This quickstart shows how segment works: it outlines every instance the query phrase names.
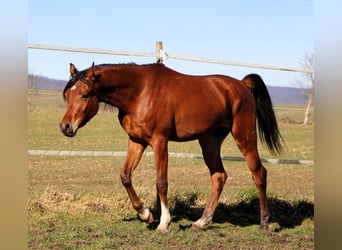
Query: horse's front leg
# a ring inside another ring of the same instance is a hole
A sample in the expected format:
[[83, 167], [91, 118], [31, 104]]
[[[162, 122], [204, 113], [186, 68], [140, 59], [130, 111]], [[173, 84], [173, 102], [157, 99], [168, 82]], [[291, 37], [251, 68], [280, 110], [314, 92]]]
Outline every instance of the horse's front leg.
[[152, 146], [154, 153], [156, 168], [156, 186], [158, 195], [160, 199], [161, 211], [160, 223], [157, 228], [157, 231], [164, 233], [168, 232], [168, 226], [171, 220], [170, 213], [168, 207], [167, 195], [168, 189], [168, 179], [167, 175], [168, 161], [168, 153], [167, 144], [168, 142], [166, 138], [159, 138], [153, 141]]
[[128, 150], [126, 160], [120, 174], [122, 183], [124, 186], [132, 203], [134, 209], [138, 212], [140, 219], [148, 223], [153, 223], [153, 216], [149, 209], [144, 208], [142, 201], [139, 198], [136, 192], [133, 187], [131, 177], [133, 172], [137, 166], [141, 158], [146, 146], [138, 143], [136, 143], [131, 140], [129, 140], [128, 146]]

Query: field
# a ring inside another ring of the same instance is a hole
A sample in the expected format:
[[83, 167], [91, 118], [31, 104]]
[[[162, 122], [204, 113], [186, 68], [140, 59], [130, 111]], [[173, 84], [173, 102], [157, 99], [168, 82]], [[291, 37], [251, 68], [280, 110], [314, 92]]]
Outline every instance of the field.
[[[209, 173], [202, 159], [189, 159], [169, 158], [169, 202], [172, 218], [169, 234], [164, 235], [154, 231], [158, 221], [159, 208], [156, 204], [155, 169], [152, 157], [145, 156], [134, 173], [133, 184], [146, 206], [151, 208], [155, 216], [155, 221], [149, 226], [139, 221], [136, 214], [120, 181], [119, 173], [125, 157], [96, 157], [28, 156], [29, 187], [28, 195], [29, 231], [29, 249], [314, 249], [314, 165], [273, 164], [265, 163], [268, 173], [268, 192], [271, 215], [270, 229], [266, 231], [258, 229], [258, 201], [255, 187], [245, 163], [233, 161], [223, 161], [228, 175], [228, 180], [222, 193], [219, 206], [214, 216], [213, 223], [200, 232], [194, 232], [189, 228], [193, 222], [200, 217], [210, 190]], [[96, 117], [80, 130], [75, 138], [67, 138], [60, 133], [58, 124], [65, 111], [64, 103], [61, 97], [47, 96], [31, 96], [28, 119], [29, 149], [99, 151], [126, 151], [127, 137], [119, 125], [115, 112], [102, 107]], [[314, 160], [313, 125], [304, 126], [299, 123], [303, 112], [280, 109], [276, 111], [280, 128], [287, 145], [284, 152], [279, 158], [283, 159]], [[201, 153], [197, 142], [186, 143], [170, 143], [169, 152]], [[230, 135], [222, 147], [222, 156], [241, 156]], [[260, 153], [263, 158], [278, 158], [270, 155], [264, 147], [259, 145]]]

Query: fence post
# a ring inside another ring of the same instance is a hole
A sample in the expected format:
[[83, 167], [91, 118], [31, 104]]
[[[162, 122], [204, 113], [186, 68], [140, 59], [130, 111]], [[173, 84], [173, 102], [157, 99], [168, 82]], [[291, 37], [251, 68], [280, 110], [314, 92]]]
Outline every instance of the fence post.
[[160, 64], [164, 63], [163, 62], [163, 57], [161, 56], [161, 52], [163, 49], [163, 45], [162, 41], [157, 41], [156, 44], [156, 62]]

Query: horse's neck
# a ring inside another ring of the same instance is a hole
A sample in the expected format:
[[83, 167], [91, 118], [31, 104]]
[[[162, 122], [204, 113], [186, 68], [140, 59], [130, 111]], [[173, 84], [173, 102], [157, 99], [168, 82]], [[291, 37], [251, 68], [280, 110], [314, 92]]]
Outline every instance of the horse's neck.
[[139, 94], [141, 89], [140, 78], [139, 71], [132, 69], [114, 69], [116, 68], [104, 71], [100, 81], [101, 83], [98, 90], [100, 99], [104, 102], [111, 105], [123, 110], [127, 109]]

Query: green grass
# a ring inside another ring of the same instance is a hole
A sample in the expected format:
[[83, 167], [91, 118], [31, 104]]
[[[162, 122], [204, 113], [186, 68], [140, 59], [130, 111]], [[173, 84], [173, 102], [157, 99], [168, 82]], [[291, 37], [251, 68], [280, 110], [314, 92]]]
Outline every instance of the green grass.
[[[155, 173], [154, 161], [152, 157], [144, 157], [133, 175], [133, 184], [146, 206], [151, 208], [155, 216], [155, 220], [152, 226], [148, 226], [139, 220], [120, 181], [119, 173], [125, 157], [72, 157], [28, 156], [29, 189], [28, 195], [29, 235], [29, 249], [224, 249], [314, 249], [314, 208], [314, 166], [276, 164], [265, 164], [268, 171], [268, 192], [271, 215], [270, 229], [266, 231], [258, 229], [258, 202], [256, 190], [245, 162], [224, 162], [228, 177], [212, 224], [200, 232], [194, 232], [189, 228], [193, 222], [200, 217], [210, 190], [210, 182], [209, 173], [202, 160], [169, 158], [169, 202], [172, 218], [169, 234], [163, 235], [153, 230], [157, 226], [159, 210], [156, 204]], [[32, 97], [28, 121], [29, 149], [126, 151], [127, 137], [118, 124], [116, 114], [100, 110], [98, 115], [73, 138], [64, 137], [59, 130], [58, 124], [64, 113], [64, 104], [61, 97]], [[313, 160], [313, 125], [306, 126], [280, 119], [280, 128], [288, 146], [279, 158]], [[170, 143], [168, 151], [177, 152], [201, 153], [197, 142], [186, 143]], [[229, 135], [222, 148], [222, 154], [229, 156], [242, 156]], [[261, 158], [277, 158], [268, 153], [266, 149], [260, 146]], [[282, 117], [290, 117], [294, 114], [281, 113]]]
[[[293, 229], [285, 230], [282, 233], [269, 231], [261, 231], [256, 225], [245, 227], [237, 227], [231, 224], [220, 224], [216, 223], [205, 230], [195, 233], [186, 229], [187, 221], [182, 228], [182, 221], [179, 226], [174, 223], [170, 225], [170, 231], [167, 235], [162, 235], [150, 230], [137, 219], [114, 220], [98, 214], [90, 213], [85, 213], [77, 215], [70, 215], [63, 213], [58, 213], [51, 217], [45, 218], [43, 223], [40, 226], [41, 230], [32, 243], [37, 249], [143, 249], [251, 249], [313, 249], [313, 243], [305, 239], [306, 235]], [[291, 238], [291, 234], [297, 234], [298, 238], [294, 240]], [[307, 228], [308, 221], [304, 221], [303, 227]], [[47, 237], [46, 231], [50, 232]], [[312, 233], [309, 227], [309, 232]]]

